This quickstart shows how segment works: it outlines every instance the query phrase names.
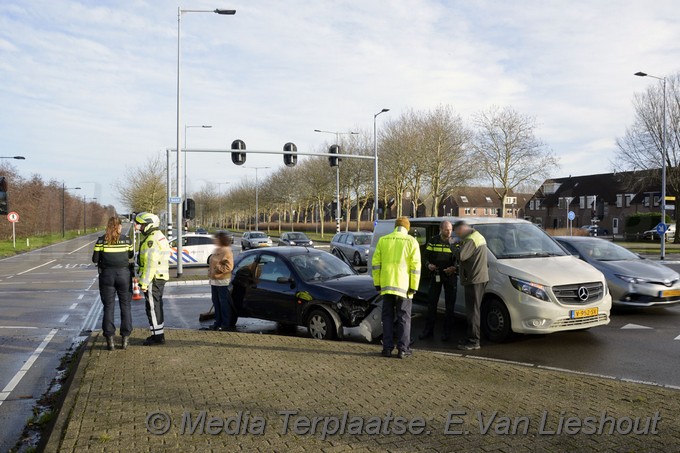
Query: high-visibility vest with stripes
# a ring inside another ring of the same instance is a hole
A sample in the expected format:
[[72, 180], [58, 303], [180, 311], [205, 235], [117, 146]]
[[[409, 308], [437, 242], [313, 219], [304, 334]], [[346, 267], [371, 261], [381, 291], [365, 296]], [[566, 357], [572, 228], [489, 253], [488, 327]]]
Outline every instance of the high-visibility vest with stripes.
[[372, 259], [372, 274], [375, 286], [380, 286], [382, 294], [391, 294], [406, 297], [409, 290], [417, 290], [419, 285], [421, 269], [421, 259], [419, 245], [416, 239], [408, 234], [405, 228], [397, 227], [393, 232], [380, 238], [376, 246]]
[[163, 233], [156, 229], [141, 239], [138, 260], [140, 277], [139, 275], [139, 281], [142, 286], [148, 286], [154, 278], [160, 280], [169, 280], [169, 270], [170, 246], [167, 239]]

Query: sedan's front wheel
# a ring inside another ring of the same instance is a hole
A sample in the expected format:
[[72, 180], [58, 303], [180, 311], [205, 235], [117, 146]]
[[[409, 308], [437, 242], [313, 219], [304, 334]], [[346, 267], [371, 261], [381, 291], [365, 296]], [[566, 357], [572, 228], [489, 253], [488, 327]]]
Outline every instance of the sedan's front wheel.
[[336, 337], [335, 326], [332, 317], [325, 311], [321, 309], [314, 309], [309, 315], [307, 319], [307, 325], [308, 331], [311, 337], [316, 339], [331, 340]]

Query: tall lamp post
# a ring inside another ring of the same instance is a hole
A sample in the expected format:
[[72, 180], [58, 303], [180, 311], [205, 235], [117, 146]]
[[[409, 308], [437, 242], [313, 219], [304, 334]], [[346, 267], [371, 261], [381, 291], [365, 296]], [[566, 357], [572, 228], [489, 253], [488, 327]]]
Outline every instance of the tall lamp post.
[[377, 137], [377, 118], [380, 114], [388, 112], [390, 109], [384, 108], [379, 112], [374, 115], [373, 127], [374, 143], [374, 226], [379, 218], [379, 208], [378, 201], [379, 197], [378, 188], [378, 160]]
[[83, 197], [84, 205], [84, 232], [86, 235], [87, 231], [86, 215], [87, 213], [87, 205], [88, 201], [96, 201], [97, 199], [96, 197], [90, 198], [85, 196]]
[[64, 181], [62, 184], [62, 237], [65, 237], [65, 191], [68, 190], [79, 190], [82, 188], [80, 187], [76, 187], [68, 188], [66, 187]]
[[[666, 77], [659, 77], [642, 72], [638, 72], [633, 75], [643, 77], [650, 77], [659, 80], [663, 82], [663, 114], [662, 151], [662, 165], [661, 210], [661, 222], [665, 224], [666, 214], [666, 172], [667, 150], [667, 132], [666, 95]], [[665, 260], [665, 251], [666, 233], [660, 235], [660, 259]]]
[[12, 159], [21, 160], [25, 160], [25, 157], [23, 156], [0, 156], [0, 159]]
[[[181, 98], [180, 93], [181, 83], [181, 16], [185, 13], [215, 13], [221, 15], [234, 15], [236, 10], [219, 9], [211, 10], [198, 10], [188, 9], [184, 10], [178, 7], [178, 25], [177, 48], [177, 97], [176, 102], [177, 106], [176, 119], [176, 138], [177, 160], [176, 168], [177, 172], [176, 179], [176, 183], [177, 197], [183, 200], [182, 188], [180, 183], [182, 172], [181, 166], [182, 160], [181, 137]], [[183, 204], [181, 201], [177, 205], [176, 224], [177, 222], [177, 256], [182, 257], [183, 214]], [[181, 276], [183, 269], [183, 263], [182, 259], [177, 259], [177, 276]]]
[[[186, 125], [185, 123], [184, 130], [184, 148], [186, 151], [187, 145], [187, 134], [188, 136], [187, 130], [190, 128], [202, 128], [206, 129], [208, 128], [212, 128], [212, 125]], [[184, 167], [183, 184], [183, 188], [185, 196], [188, 195], [187, 184], [187, 154], [185, 151], [184, 156], [184, 161], [183, 163]]]
[[[340, 233], [340, 222], [341, 218], [340, 199], [339, 169], [340, 165], [339, 164], [340, 160], [338, 158], [338, 164], [336, 168], [336, 233]], [[339, 139], [339, 135], [358, 135], [358, 132], [348, 131], [350, 132], [331, 131], [315, 129], [314, 132], [320, 133], [324, 133], [333, 134], [336, 136], [336, 145], [340, 146]]]
[[259, 231], [259, 193], [258, 174], [258, 170], [263, 169], [268, 169], [271, 167], [265, 166], [259, 167], [243, 167], [255, 170], [255, 182], [256, 204], [256, 214], [255, 227], [255, 231]]

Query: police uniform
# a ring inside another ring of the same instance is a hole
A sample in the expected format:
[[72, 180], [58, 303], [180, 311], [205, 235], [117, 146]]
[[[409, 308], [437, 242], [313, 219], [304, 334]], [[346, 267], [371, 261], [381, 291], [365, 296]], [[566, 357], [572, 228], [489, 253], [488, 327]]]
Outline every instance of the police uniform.
[[165, 284], [169, 279], [169, 268], [170, 246], [166, 237], [159, 229], [159, 221], [157, 216], [149, 213], [141, 213], [135, 218], [135, 222], [142, 225], [142, 230], [138, 258], [140, 287], [145, 294], [146, 302], [146, 313], [149, 321], [151, 336], [145, 341], [144, 345], [160, 344], [165, 342], [164, 331], [163, 295]]
[[410, 355], [410, 334], [412, 297], [418, 288], [421, 269], [421, 261], [419, 245], [416, 239], [408, 234], [410, 223], [406, 217], [399, 217], [395, 223], [395, 230], [391, 233], [380, 238], [376, 246], [372, 259], [372, 273], [374, 284], [383, 297], [382, 315], [383, 333], [383, 356], [390, 356], [394, 345], [394, 326], [396, 317], [397, 346], [400, 358]]
[[123, 338], [123, 349], [127, 346], [127, 338], [131, 333], [132, 329], [131, 310], [131, 293], [130, 289], [132, 275], [131, 260], [135, 254], [132, 242], [125, 236], [121, 235], [115, 244], [107, 244], [104, 236], [99, 237], [95, 244], [92, 259], [98, 268], [100, 297], [104, 306], [102, 328], [104, 337], [112, 350], [111, 337], [115, 335], [114, 312], [116, 294], [119, 301], [121, 322], [120, 327], [120, 334]]
[[457, 274], [447, 275], [443, 270], [455, 265], [455, 255], [448, 238], [443, 240], [440, 233], [435, 236], [426, 244], [425, 253], [426, 257], [425, 266], [432, 264], [437, 267], [437, 271], [431, 271], [427, 313], [425, 329], [421, 335], [421, 338], [431, 337], [434, 331], [438, 304], [442, 288], [444, 288], [446, 313], [444, 326], [443, 337], [444, 341], [448, 340], [450, 336], [454, 321], [454, 307], [456, 299], [457, 289]]

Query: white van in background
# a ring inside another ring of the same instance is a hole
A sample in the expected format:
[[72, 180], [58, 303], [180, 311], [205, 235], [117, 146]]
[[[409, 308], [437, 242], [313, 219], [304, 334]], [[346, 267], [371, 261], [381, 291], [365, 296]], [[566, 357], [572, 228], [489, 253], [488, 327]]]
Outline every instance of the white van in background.
[[[464, 219], [485, 237], [489, 251], [488, 259], [490, 279], [481, 308], [481, 325], [483, 332], [488, 339], [499, 342], [508, 338], [512, 332], [526, 334], [546, 334], [560, 331], [585, 329], [609, 323], [612, 301], [603, 274], [591, 266], [565, 252], [546, 232], [526, 220], [488, 217], [484, 218], [466, 218]], [[439, 234], [439, 225], [442, 220], [448, 220], [452, 223], [459, 219], [451, 217], [410, 218], [411, 226], [409, 233], [417, 239], [425, 262], [425, 246], [430, 237]], [[369, 265], [379, 238], [394, 231], [394, 220], [377, 221], [369, 256]], [[429, 291], [430, 277], [428, 267], [423, 265], [419, 289], [414, 298], [415, 303], [426, 304]], [[455, 308], [456, 315], [465, 316], [464, 290], [459, 284]], [[444, 291], [441, 292], [438, 311], [444, 311]]]

